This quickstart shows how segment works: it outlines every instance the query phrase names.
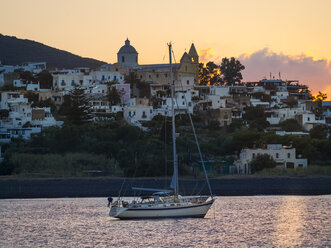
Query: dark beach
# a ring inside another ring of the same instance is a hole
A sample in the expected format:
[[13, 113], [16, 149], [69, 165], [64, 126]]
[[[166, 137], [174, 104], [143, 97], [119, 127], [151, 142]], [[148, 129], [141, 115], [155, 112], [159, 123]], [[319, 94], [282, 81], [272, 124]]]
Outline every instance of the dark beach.
[[[166, 180], [163, 178], [147, 178], [125, 179], [123, 184], [124, 178], [94, 177], [96, 178], [36, 178], [32, 179], [10, 178], [0, 178], [0, 198], [49, 198], [72, 197], [97, 197], [118, 196], [120, 190], [122, 185], [122, 195], [133, 196], [131, 186], [158, 188], [163, 188], [170, 183], [170, 179]], [[316, 195], [331, 194], [331, 177], [262, 177], [245, 176], [241, 177], [229, 177], [215, 178], [210, 180], [214, 195], [223, 196], [239, 196], [262, 195]], [[185, 193], [190, 193], [194, 192], [202, 194], [208, 194], [206, 185], [201, 180], [197, 185], [195, 180], [191, 179], [180, 180], [180, 192]]]

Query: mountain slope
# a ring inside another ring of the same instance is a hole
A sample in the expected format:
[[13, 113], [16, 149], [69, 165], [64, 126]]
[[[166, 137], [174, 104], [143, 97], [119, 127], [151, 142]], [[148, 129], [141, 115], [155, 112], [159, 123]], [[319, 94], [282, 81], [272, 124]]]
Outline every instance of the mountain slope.
[[41, 43], [30, 40], [23, 39], [19, 39], [11, 36], [7, 36], [0, 34], [0, 59], [2, 64], [13, 65], [17, 65], [26, 62], [47, 62], [48, 68], [58, 68], [60, 69], [65, 68], [88, 67], [94, 69], [105, 63], [104, 62], [89, 58], [84, 58], [74, 54], [45, 45]]

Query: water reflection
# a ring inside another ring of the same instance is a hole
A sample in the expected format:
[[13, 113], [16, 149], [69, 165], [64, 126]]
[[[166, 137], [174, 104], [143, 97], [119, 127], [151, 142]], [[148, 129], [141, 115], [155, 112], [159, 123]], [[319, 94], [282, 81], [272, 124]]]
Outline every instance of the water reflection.
[[78, 198], [58, 199], [0, 200], [0, 247], [157, 247], [301, 247], [331, 247], [331, 195], [329, 196], [267, 196], [233, 197], [217, 197], [215, 204], [205, 219], [173, 219], [126, 221], [118, 221], [109, 217], [106, 198]]
[[306, 203], [303, 197], [297, 196], [287, 196], [282, 198], [282, 203], [280, 204], [275, 217], [277, 218], [275, 230], [275, 242], [277, 246], [282, 247], [286, 247], [301, 246], [303, 241], [302, 236], [304, 227], [306, 212]]

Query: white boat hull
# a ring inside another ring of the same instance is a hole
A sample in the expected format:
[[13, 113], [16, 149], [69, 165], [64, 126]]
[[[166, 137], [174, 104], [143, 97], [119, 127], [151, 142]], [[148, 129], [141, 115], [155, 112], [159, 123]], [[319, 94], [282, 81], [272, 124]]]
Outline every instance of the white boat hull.
[[187, 217], [196, 218], [203, 218], [207, 213], [214, 201], [215, 200], [211, 200], [200, 204], [196, 204], [188, 206], [169, 207], [161, 208], [131, 208], [115, 207], [111, 207], [109, 215], [112, 217], [123, 219], [133, 219], [156, 218], [183, 218]]

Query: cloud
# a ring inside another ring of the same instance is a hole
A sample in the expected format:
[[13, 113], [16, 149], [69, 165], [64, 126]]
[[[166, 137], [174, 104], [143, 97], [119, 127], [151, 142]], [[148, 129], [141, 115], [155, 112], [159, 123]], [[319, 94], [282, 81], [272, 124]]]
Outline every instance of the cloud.
[[212, 48], [201, 48], [203, 49], [199, 49], [198, 55], [199, 53], [199, 58], [200, 62], [206, 63], [210, 61], [214, 61], [216, 59], [213, 59], [215, 55], [215, 54]]
[[278, 79], [280, 72], [282, 80], [290, 80], [295, 79], [300, 80], [301, 84], [307, 84], [314, 94], [320, 91], [326, 92], [329, 100], [331, 97], [331, 62], [325, 59], [316, 60], [312, 57], [304, 54], [296, 56], [287, 55], [282, 53], [276, 53], [271, 51], [267, 47], [251, 54], [243, 54], [238, 58], [246, 68], [243, 72], [244, 81], [259, 81], [265, 77], [270, 78], [270, 73]]

